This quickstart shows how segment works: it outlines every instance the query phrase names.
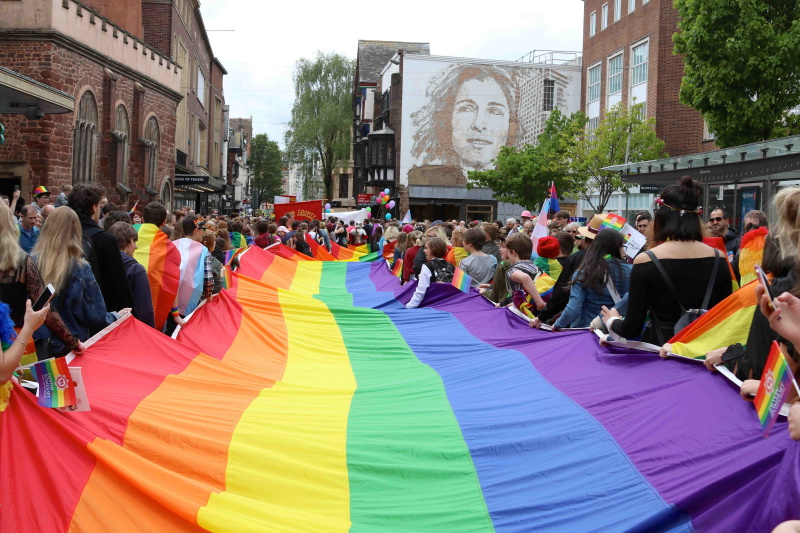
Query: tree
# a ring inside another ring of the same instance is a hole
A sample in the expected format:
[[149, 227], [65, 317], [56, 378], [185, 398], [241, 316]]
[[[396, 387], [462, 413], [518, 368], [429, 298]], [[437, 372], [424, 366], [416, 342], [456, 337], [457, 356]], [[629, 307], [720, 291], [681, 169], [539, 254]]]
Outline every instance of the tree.
[[[664, 157], [664, 142], [657, 138], [654, 127], [655, 119], [641, 120], [642, 104], [636, 104], [629, 108], [620, 103], [609, 109], [595, 131], [576, 142], [570, 156], [570, 171], [574, 186], [594, 209], [596, 213], [602, 213], [612, 193], [616, 190], [627, 191], [627, 184], [623, 182], [619, 173], [614, 171], [605, 171], [601, 168], [633, 161], [646, 161]], [[596, 203], [591, 198], [596, 195], [600, 197]]]
[[800, 3], [786, 0], [743, 0], [724, 2], [713, 0], [676, 0], [675, 5], [680, 16], [679, 31], [673, 37], [676, 53], [684, 55], [684, 75], [679, 100], [701, 112], [720, 147], [726, 147], [795, 134], [800, 130], [797, 116], [788, 113], [800, 104]]
[[326, 198], [332, 198], [332, 175], [339, 161], [349, 158], [351, 141], [352, 109], [351, 90], [355, 67], [353, 61], [339, 54], [318, 52], [315, 60], [301, 59], [296, 62], [293, 78], [295, 93], [295, 99], [285, 139], [287, 151], [294, 162], [309, 163], [316, 156], [322, 175]]
[[257, 206], [265, 199], [270, 203], [274, 196], [282, 194], [282, 171], [283, 167], [282, 154], [277, 142], [269, 140], [267, 134], [258, 134], [253, 137], [250, 147], [250, 154], [249, 161], [252, 172], [251, 187], [257, 194], [258, 201]]
[[585, 126], [586, 118], [582, 113], [576, 113], [569, 117], [562, 114], [557, 108], [551, 112], [543, 132], [538, 136], [536, 145], [526, 145], [520, 149], [513, 147], [502, 147], [495, 160], [496, 170], [468, 171], [468, 188], [481, 187], [491, 188], [496, 198], [501, 201], [515, 203], [529, 208], [539, 204], [549, 193], [550, 182], [555, 182], [557, 190], [565, 194], [576, 192], [574, 181], [569, 174], [569, 157]]

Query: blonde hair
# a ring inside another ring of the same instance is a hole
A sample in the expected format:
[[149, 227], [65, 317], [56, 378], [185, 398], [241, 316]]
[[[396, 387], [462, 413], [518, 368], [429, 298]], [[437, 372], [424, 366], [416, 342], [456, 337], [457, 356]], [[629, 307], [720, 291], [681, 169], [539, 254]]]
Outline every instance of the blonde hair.
[[773, 204], [777, 218], [773, 233], [774, 238], [778, 240], [783, 258], [792, 257], [797, 257], [800, 249], [800, 187], [796, 186], [792, 186], [782, 190], [773, 198]]
[[384, 235], [384, 239], [388, 242], [390, 242], [397, 239], [400, 232], [396, 226], [390, 226], [386, 228]]
[[52, 284], [57, 292], [62, 289], [76, 264], [85, 263], [83, 256], [83, 244], [81, 224], [77, 215], [72, 209], [62, 207], [55, 210], [47, 219], [43, 227], [38, 241], [33, 251], [33, 255], [39, 269], [44, 284]]
[[460, 231], [456, 229], [454, 229], [454, 230], [451, 237], [451, 243], [453, 247], [463, 247], [463, 242], [462, 235]]
[[0, 272], [15, 271], [20, 265], [25, 257], [25, 253], [19, 244], [19, 236], [16, 221], [9, 207], [2, 201], [0, 201]]
[[415, 246], [421, 246], [422, 244], [421, 239], [423, 234], [420, 231], [416, 230], [409, 234], [408, 238], [407, 247], [408, 248]]
[[428, 239], [427, 234], [431, 231], [435, 233], [435, 237], [440, 239], [444, 241], [445, 245], [450, 245], [450, 241], [447, 237], [446, 231], [442, 225], [435, 225], [437, 226], [428, 227], [424, 233], [425, 237], [423, 241]]

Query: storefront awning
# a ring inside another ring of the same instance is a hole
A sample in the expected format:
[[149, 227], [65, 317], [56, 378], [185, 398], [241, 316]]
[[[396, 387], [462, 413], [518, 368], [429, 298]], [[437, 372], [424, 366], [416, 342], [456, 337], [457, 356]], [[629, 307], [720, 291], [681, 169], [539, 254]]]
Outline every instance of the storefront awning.
[[47, 114], [60, 114], [73, 112], [74, 106], [74, 96], [63, 92], [6, 68], [0, 66], [0, 114], [21, 114], [30, 113], [30, 118], [35, 119]]
[[632, 183], [662, 185], [676, 182], [681, 176], [687, 175], [703, 183], [740, 182], [755, 179], [761, 179], [765, 176], [800, 170], [800, 136], [792, 136], [718, 150], [656, 160], [637, 162], [606, 167], [602, 170], [617, 171], [621, 173], [624, 181]]
[[223, 181], [206, 175], [186, 174], [175, 174], [175, 188], [176, 192], [190, 192], [204, 194], [226, 194], [227, 186]]

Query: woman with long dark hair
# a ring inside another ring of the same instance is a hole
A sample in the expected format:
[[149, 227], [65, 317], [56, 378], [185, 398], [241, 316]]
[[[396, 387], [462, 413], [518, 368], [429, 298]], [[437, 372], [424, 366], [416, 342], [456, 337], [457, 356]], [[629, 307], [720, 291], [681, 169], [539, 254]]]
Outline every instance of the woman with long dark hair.
[[613, 229], [604, 229], [597, 234], [592, 247], [587, 251], [583, 261], [570, 282], [570, 296], [567, 306], [553, 326], [555, 329], [588, 327], [593, 319], [599, 315], [602, 306], [613, 307], [619, 299], [628, 292], [631, 266], [624, 261], [624, 239], [621, 233]]
[[[709, 309], [731, 294], [732, 286], [727, 259], [715, 249], [703, 243], [702, 187], [688, 176], [683, 176], [677, 184], [665, 188], [657, 198], [651, 233], [654, 247], [636, 257], [631, 273], [628, 306], [626, 316], [623, 320], [617, 311], [603, 308], [603, 319], [613, 337], [634, 338], [641, 336], [643, 341], [663, 346], [673, 335], [685, 309]], [[645, 321], [648, 314], [650, 318], [649, 327], [643, 332]], [[704, 308], [705, 296], [710, 287], [710, 298]]]

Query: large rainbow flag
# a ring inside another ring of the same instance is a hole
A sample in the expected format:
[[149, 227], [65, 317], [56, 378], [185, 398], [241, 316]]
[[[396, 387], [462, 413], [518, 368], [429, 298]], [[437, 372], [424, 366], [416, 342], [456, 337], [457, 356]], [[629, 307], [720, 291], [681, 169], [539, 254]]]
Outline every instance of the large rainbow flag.
[[[447, 284], [432, 284], [420, 309], [404, 309], [415, 288], [413, 282], [402, 287], [383, 262], [297, 261], [253, 247], [245, 254], [229, 288], [197, 310], [175, 341], [128, 317], [104, 331], [78, 360], [93, 411], [68, 414], [38, 407], [35, 397], [14, 385], [10, 405], [0, 417], [0, 531], [94, 532], [187, 531], [318, 532], [739, 531], [768, 531], [782, 521], [800, 516], [800, 451], [780, 420], [766, 441], [752, 409], [724, 377], [696, 365], [631, 350], [601, 348], [592, 333], [579, 331], [553, 333], [531, 329], [506, 309], [497, 309], [473, 290], [468, 295]], [[42, 442], [58, 453], [41, 453]]]
[[143, 224], [134, 226], [137, 230], [138, 234], [137, 248], [134, 253], [134, 258], [146, 269], [151, 289], [151, 294], [154, 307], [155, 325], [158, 330], [162, 329], [174, 303], [180, 283], [180, 275], [181, 255], [174, 243], [154, 224]]
[[758, 283], [754, 281], [737, 290], [682, 330], [669, 341], [672, 345], [671, 352], [687, 357], [698, 359], [705, 359], [706, 354], [713, 350], [736, 344], [746, 345], [750, 328], [757, 305], [756, 290]]

